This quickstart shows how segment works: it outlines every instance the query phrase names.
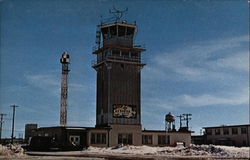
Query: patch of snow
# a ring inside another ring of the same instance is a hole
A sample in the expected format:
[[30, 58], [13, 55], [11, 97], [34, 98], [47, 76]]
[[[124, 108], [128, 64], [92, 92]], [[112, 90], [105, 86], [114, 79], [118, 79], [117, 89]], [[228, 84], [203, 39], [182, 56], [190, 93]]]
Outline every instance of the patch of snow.
[[[94, 157], [123, 157], [158, 158], [158, 159], [165, 158], [175, 158], [180, 157], [193, 158], [197, 157], [208, 158], [220, 158], [241, 159], [245, 159], [250, 158], [249, 147], [235, 147], [229, 146], [207, 145], [191, 145], [188, 147], [179, 146], [177, 147], [169, 147], [147, 146], [121, 146], [104, 148], [94, 147], [91, 146], [84, 150], [80, 151], [75, 151], [53, 152], [32, 152], [28, 153], [29, 155], [42, 156], [68, 156], [87, 157], [85, 156]], [[0, 145], [0, 159], [3, 155], [3, 157], [25, 157], [25, 154], [23, 150], [20, 145], [12, 145], [4, 146]]]
[[249, 154], [249, 148], [247, 147], [240, 147], [242, 148], [226, 146], [208, 145], [192, 145], [189, 147], [161, 147], [139, 146], [123, 146], [114, 148], [108, 147], [110, 148], [106, 148], [90, 147], [87, 149], [82, 151], [82, 153], [99, 154], [113, 155], [120, 154], [141, 155], [147, 155], [164, 156], [168, 156], [172, 157], [176, 156], [207, 157], [215, 157], [236, 158], [250, 158]]
[[0, 156], [11, 158], [18, 157], [23, 157], [25, 156], [23, 148], [22, 149], [21, 145], [15, 145], [17, 144], [13, 145], [9, 144], [5, 146], [1, 145], [0, 146]]

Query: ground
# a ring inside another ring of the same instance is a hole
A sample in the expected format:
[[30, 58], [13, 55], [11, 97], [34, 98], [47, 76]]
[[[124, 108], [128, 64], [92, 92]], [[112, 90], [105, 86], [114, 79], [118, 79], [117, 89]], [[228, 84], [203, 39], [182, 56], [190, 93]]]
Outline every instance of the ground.
[[88, 147], [90, 148], [80, 151], [54, 152], [24, 152], [22, 148], [16, 145], [2, 146], [0, 144], [0, 159], [23, 160], [35, 160], [39, 159], [54, 160], [67, 160], [74, 159], [85, 160], [94, 159], [98, 160], [101, 159], [112, 160], [117, 159], [138, 160], [142, 159], [153, 160], [162, 160], [193, 159], [249, 159], [250, 157], [249, 147], [240, 147], [242, 148], [225, 146], [207, 145], [192, 145], [189, 147], [160, 147], [138, 146], [124, 146], [113, 148], [112, 147], [106, 148]]

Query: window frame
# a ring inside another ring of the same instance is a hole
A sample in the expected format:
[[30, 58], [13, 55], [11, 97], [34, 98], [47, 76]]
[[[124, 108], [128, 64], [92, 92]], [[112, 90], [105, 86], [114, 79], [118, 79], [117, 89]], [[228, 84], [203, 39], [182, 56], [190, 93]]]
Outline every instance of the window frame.
[[223, 128], [223, 135], [229, 135], [229, 128]]
[[232, 128], [232, 133], [233, 135], [237, 135], [238, 133], [238, 128], [234, 128], [236, 127]]
[[142, 135], [142, 144], [148, 145], [152, 145], [153, 143], [153, 136], [151, 135]]
[[241, 127], [241, 134], [247, 134], [247, 128], [245, 127]]
[[118, 133], [118, 144], [131, 145], [133, 145], [133, 134], [131, 133]]
[[101, 132], [99, 133], [92, 132], [91, 135], [91, 139], [90, 143], [93, 144], [106, 144], [106, 133]]

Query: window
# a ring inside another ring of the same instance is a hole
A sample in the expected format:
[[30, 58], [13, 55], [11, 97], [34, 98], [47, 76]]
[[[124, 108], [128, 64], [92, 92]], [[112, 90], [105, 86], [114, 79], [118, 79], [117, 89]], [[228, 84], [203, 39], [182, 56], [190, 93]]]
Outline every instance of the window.
[[112, 50], [112, 55], [115, 56], [120, 56], [120, 51], [118, 50]]
[[104, 133], [102, 133], [102, 144], [106, 144], [106, 134]]
[[104, 39], [107, 39], [109, 35], [108, 31], [108, 27], [104, 28], [101, 29], [103, 36]]
[[228, 128], [224, 128], [223, 130], [223, 134], [226, 135], [230, 134], [229, 133], [229, 129]]
[[247, 132], [246, 128], [241, 128], [241, 134], [246, 134]]
[[238, 134], [238, 128], [232, 128], [232, 134]]
[[126, 35], [127, 33], [126, 37], [128, 38], [131, 38], [132, 40], [134, 33], [135, 29], [130, 27], [127, 28], [127, 32]]
[[210, 129], [206, 129], [206, 134], [208, 135], [212, 135], [212, 130]]
[[106, 133], [91, 133], [91, 144], [106, 144]]
[[218, 129], [215, 129], [215, 135], [220, 135], [220, 128], [216, 128]]
[[118, 26], [111, 26], [110, 29], [110, 33], [112, 37], [116, 37], [117, 35], [117, 28], [116, 27]]
[[137, 58], [138, 57], [138, 53], [132, 52], [131, 53], [131, 57], [133, 58]]
[[118, 144], [127, 144], [132, 145], [133, 144], [132, 139], [133, 135], [132, 137], [132, 134], [118, 134]]
[[125, 36], [125, 29], [127, 29], [123, 26], [118, 26], [118, 36], [120, 37]]
[[[167, 144], [167, 136], [165, 135], [158, 135], [158, 145], [163, 145]], [[169, 137], [168, 136], [168, 138], [169, 138]]]
[[152, 135], [142, 135], [142, 144], [152, 144]]
[[129, 52], [127, 51], [122, 51], [122, 55], [125, 57], [129, 57]]

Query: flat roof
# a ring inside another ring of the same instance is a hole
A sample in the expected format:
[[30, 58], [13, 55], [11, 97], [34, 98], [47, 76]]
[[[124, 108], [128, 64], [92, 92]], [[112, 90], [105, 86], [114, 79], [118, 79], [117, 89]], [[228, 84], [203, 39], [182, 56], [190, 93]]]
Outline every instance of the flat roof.
[[244, 127], [249, 126], [250, 126], [250, 124], [244, 124], [240, 125], [224, 125], [218, 126], [206, 127], [202, 127], [205, 129], [209, 129], [212, 128], [210, 129], [215, 128], [221, 128], [234, 127], [241, 127], [246, 126]]
[[106, 24], [102, 24], [97, 27], [102, 28], [103, 28], [117, 25], [130, 27], [135, 28], [136, 28], [136, 25], [135, 24], [131, 24], [125, 23], [115, 22], [117, 23]]
[[92, 130], [105, 129], [111, 129], [107, 127], [88, 127], [74, 126], [52, 126], [50, 127], [41, 127], [37, 128], [38, 130], [41, 129], [49, 129], [58, 128], [62, 128], [70, 130], [87, 130], [94, 129]]
[[158, 130], [142, 130], [142, 132], [162, 132], [167, 133], [165, 132], [170, 133], [192, 133], [192, 131], [172, 131]]
[[146, 50], [146, 49], [134, 47], [132, 48], [119, 46], [113, 45], [105, 45], [107, 46], [103, 46], [103, 47], [99, 49], [94, 51], [94, 52], [91, 53], [93, 54], [97, 54], [109, 48], [117, 49], [126, 50], [134, 51], [138, 52], [142, 52]]

